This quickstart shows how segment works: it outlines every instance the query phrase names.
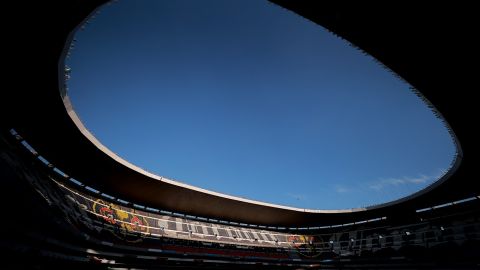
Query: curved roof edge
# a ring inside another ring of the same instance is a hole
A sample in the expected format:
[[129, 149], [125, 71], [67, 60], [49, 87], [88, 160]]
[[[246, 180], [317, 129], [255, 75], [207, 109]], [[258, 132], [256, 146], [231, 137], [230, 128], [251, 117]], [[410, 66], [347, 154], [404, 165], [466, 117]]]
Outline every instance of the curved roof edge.
[[[213, 191], [194, 186], [151, 173], [131, 163], [119, 156], [101, 143], [85, 126], [75, 111], [68, 95], [68, 90], [66, 89], [64, 80], [65, 76], [65, 61], [66, 53], [76, 33], [85, 22], [103, 6], [100, 6], [87, 16], [75, 29], [71, 31], [65, 44], [65, 48], [59, 63], [59, 78], [60, 92], [63, 102], [68, 114], [76, 126], [87, 139], [99, 149], [111, 158], [122, 165], [141, 174], [142, 175], [167, 184], [183, 188], [187, 188], [197, 192], [202, 192], [210, 195], [251, 204], [300, 212], [309, 213], [348, 213], [357, 212], [384, 207], [397, 204], [414, 198], [430, 191], [442, 183], [453, 175], [460, 165], [462, 160], [462, 150], [459, 142], [455, 134], [448, 123], [438, 110], [422, 93], [415, 89], [415, 93], [432, 111], [437, 117], [446, 127], [456, 148], [456, 154], [450, 166], [443, 175], [428, 186], [420, 190], [406, 196], [390, 201], [374, 205], [364, 207], [343, 209], [311, 209], [288, 206], [260, 201]], [[378, 59], [373, 58], [381, 63]], [[397, 76], [400, 75], [393, 73]]]

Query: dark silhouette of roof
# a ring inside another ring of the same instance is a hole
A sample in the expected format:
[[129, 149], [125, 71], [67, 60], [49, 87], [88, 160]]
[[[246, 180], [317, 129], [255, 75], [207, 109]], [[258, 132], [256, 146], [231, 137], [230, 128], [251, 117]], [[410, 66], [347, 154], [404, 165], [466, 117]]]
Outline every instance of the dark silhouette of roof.
[[447, 179], [405, 199], [359, 211], [336, 213], [313, 213], [252, 203], [223, 197], [160, 181], [122, 164], [100, 149], [84, 136], [68, 114], [60, 93], [64, 86], [64, 66], [65, 48], [72, 37], [72, 32], [90, 14], [106, 0], [74, 1], [18, 3], [4, 10], [12, 15], [7, 25], [4, 52], [9, 60], [3, 65], [8, 71], [1, 97], [1, 107], [2, 129], [14, 128], [43, 156], [72, 177], [98, 190], [125, 200], [147, 206], [193, 215], [246, 223], [280, 226], [306, 226], [320, 224], [338, 224], [395, 214], [399, 218], [403, 218], [416, 209], [476, 195], [480, 192], [475, 182], [479, 132], [477, 128], [475, 92], [477, 85], [475, 65], [478, 59], [478, 42], [476, 38], [478, 19], [472, 7], [441, 3], [430, 6], [420, 6], [414, 3], [394, 2], [369, 4], [342, 1], [333, 3], [320, 1], [271, 1], [321, 25], [373, 56], [417, 89], [419, 93], [445, 121], [456, 138], [458, 147], [458, 166]]

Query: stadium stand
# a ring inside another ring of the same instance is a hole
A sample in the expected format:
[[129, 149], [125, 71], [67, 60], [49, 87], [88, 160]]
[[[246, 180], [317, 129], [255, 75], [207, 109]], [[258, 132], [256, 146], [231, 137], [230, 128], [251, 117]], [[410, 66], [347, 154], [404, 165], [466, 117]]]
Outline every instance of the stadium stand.
[[[438, 267], [440, 263], [448, 266], [450, 254], [455, 254], [455, 267], [459, 267], [457, 261], [460, 257], [469, 268], [480, 253], [480, 226], [479, 217], [480, 196], [468, 198], [454, 202], [417, 210], [416, 222], [397, 222], [394, 226], [385, 218], [379, 218], [369, 222], [364, 220], [347, 224], [332, 225], [322, 229], [309, 230], [303, 234], [262, 230], [207, 222], [159, 214], [154, 211], [139, 210], [117, 204], [112, 198], [98, 198], [99, 191], [83, 186], [82, 192], [78, 189], [82, 183], [70, 181], [68, 175], [47, 161], [14, 130], [10, 130], [11, 139], [17, 143], [17, 147], [23, 148], [24, 156], [33, 168], [22, 168], [21, 172], [32, 173], [27, 179], [30, 185], [59, 218], [66, 220], [71, 233], [82, 235], [81, 241], [93, 248], [81, 248], [55, 238], [44, 239], [54, 250], [43, 251], [42, 256], [57, 258], [61, 257], [66, 261], [118, 265], [125, 257], [152, 260], [152, 264], [141, 264], [144, 268], [168, 266], [157, 262], [160, 258], [188, 262], [184, 267], [191, 267], [190, 262], [210, 264], [222, 260], [223, 264], [250, 266], [260, 263], [264, 266], [281, 264], [284, 268], [307, 267], [347, 267], [365, 267], [374, 264], [382, 265], [393, 259], [400, 265], [407, 266], [411, 264]], [[20, 162], [11, 160], [12, 165], [18, 166]], [[73, 255], [64, 254], [68, 249]], [[438, 254], [448, 255], [439, 259]], [[88, 190], [97, 197], [87, 194]]]

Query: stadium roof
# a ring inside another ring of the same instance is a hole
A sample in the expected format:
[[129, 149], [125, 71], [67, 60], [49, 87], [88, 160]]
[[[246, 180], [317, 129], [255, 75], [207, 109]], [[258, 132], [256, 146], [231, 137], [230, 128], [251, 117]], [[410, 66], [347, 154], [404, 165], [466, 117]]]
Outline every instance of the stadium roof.
[[[14, 108], [4, 111], [6, 128], [14, 128], [49, 161], [69, 175], [98, 190], [128, 201], [148, 206], [191, 215], [264, 225], [305, 226], [346, 222], [375, 218], [394, 212], [412, 210], [478, 193], [478, 189], [470, 176], [475, 174], [473, 158], [477, 154], [479, 133], [471, 128], [470, 119], [474, 101], [470, 89], [475, 77], [472, 70], [464, 64], [465, 59], [474, 59], [478, 58], [477, 45], [471, 37], [475, 17], [466, 15], [462, 21], [447, 21], [444, 16], [450, 12], [468, 12], [472, 10], [437, 4], [438, 12], [434, 13], [424, 8], [399, 2], [393, 10], [386, 4], [372, 8], [365, 5], [340, 2], [334, 5], [299, 1], [273, 1], [323, 26], [354, 44], [386, 65], [418, 89], [450, 126], [457, 139], [458, 156], [454, 167], [445, 177], [428, 188], [401, 200], [365, 209], [354, 209], [346, 211], [312, 211], [269, 205], [226, 196], [159, 179], [125, 162], [98, 143], [82, 126], [76, 119], [74, 111], [70, 110], [64, 91], [62, 97], [58, 91], [64, 89], [64, 68], [65, 46], [72, 37], [72, 32], [95, 8], [106, 1], [78, 1], [71, 3], [38, 3], [34, 13], [18, 10], [18, 17], [30, 16], [38, 19], [38, 24], [16, 27], [18, 39], [14, 45], [24, 47], [25, 55], [21, 55], [11, 68], [18, 72], [10, 78], [15, 86], [2, 101], [8, 101], [3, 108]], [[64, 10], [63, 14], [51, 10]], [[25, 62], [29, 68], [25, 70]]]

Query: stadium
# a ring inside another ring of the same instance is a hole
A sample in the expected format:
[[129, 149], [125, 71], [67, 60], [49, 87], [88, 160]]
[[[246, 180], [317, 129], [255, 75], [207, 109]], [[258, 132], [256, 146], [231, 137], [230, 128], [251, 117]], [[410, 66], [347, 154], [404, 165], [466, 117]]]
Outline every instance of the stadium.
[[85, 269], [430, 269], [478, 269], [480, 265], [480, 190], [477, 185], [475, 161], [479, 135], [475, 127], [474, 87], [476, 83], [474, 64], [478, 58], [478, 41], [474, 39], [477, 21], [472, 7], [442, 4], [424, 7], [409, 3], [364, 4], [345, 2], [284, 1], [276, 0], [272, 2], [322, 26], [368, 53], [419, 90], [418, 95], [446, 122], [455, 141], [457, 154], [451, 167], [441, 179], [424, 189], [398, 200], [368, 207], [343, 210], [308, 210], [254, 201], [200, 189], [151, 174], [122, 159], [101, 144], [82, 124], [71, 105], [65, 84], [69, 72], [64, 63], [75, 30], [85, 24], [106, 1], [90, 0], [17, 4], [7, 10], [15, 15], [9, 22], [7, 49], [9, 74], [2, 97], [1, 158], [2, 199], [4, 219], [0, 244], [4, 269]]

